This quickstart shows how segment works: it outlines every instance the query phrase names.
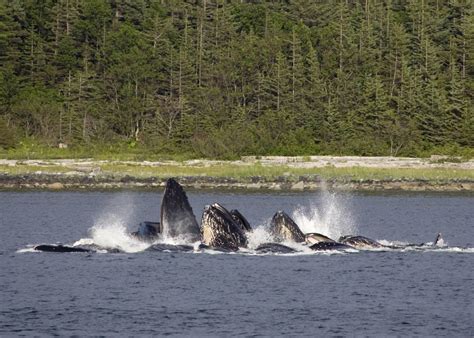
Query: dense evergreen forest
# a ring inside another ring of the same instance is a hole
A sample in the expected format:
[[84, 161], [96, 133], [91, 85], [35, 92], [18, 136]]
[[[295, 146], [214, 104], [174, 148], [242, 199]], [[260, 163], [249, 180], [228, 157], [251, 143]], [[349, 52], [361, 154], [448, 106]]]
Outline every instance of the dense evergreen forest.
[[146, 149], [158, 153], [187, 153], [197, 156], [228, 158], [248, 154], [312, 154], [417, 155], [445, 149], [472, 149], [474, 145], [474, 3], [469, 0], [352, 0], [315, 1], [134, 0], [0, 0], [0, 147], [18, 147], [21, 142], [35, 142], [55, 147], [61, 143], [73, 147], [119, 144]]

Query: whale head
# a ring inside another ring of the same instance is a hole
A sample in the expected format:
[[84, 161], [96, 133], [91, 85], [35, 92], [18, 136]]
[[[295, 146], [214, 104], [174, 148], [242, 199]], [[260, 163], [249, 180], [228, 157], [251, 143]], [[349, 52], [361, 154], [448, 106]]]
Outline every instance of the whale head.
[[278, 211], [272, 218], [270, 226], [270, 230], [274, 236], [276, 240], [281, 241], [291, 241], [300, 243], [305, 241], [305, 237], [303, 233], [298, 226], [289, 215], [282, 211]]
[[240, 247], [247, 247], [247, 239], [239, 224], [236, 223], [229, 212], [221, 205], [217, 203], [211, 204], [213, 205], [206, 206], [202, 216], [201, 229], [201, 237], [202, 243], [210, 247], [231, 249], [236, 250]]
[[305, 242], [309, 245], [311, 245], [322, 242], [335, 242], [334, 240], [326, 236], [319, 233], [309, 233], [305, 234]]
[[161, 204], [161, 213], [160, 232], [166, 237], [183, 237], [193, 242], [199, 240], [200, 234], [199, 226], [185, 192], [181, 185], [174, 179], [171, 178], [167, 180]]

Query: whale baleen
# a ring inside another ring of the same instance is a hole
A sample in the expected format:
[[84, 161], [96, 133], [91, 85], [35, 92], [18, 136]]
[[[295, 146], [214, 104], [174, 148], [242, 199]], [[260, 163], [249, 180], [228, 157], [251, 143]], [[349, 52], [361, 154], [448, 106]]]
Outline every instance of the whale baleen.
[[228, 211], [222, 205], [215, 203], [209, 206], [206, 206], [202, 216], [201, 229], [201, 240], [203, 244], [210, 247], [223, 248], [234, 250], [238, 250], [239, 247], [247, 247], [247, 239], [242, 229], [234, 220]]
[[167, 181], [161, 204], [161, 212], [160, 233], [166, 237], [184, 237], [190, 241], [198, 241], [200, 238], [200, 229], [185, 192], [181, 185], [170, 177]]

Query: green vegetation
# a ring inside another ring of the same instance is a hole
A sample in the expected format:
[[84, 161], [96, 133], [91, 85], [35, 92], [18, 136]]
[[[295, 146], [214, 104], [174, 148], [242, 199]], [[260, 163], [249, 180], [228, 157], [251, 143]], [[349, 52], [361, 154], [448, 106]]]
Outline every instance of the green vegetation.
[[430, 169], [386, 169], [359, 167], [343, 168], [329, 167], [306, 169], [308, 168], [293, 168], [286, 166], [266, 166], [258, 165], [240, 166], [228, 164], [205, 167], [173, 166], [152, 167], [132, 166], [123, 166], [107, 165], [102, 167], [104, 173], [121, 173], [136, 177], [171, 177], [194, 176], [227, 177], [242, 179], [253, 177], [261, 177], [269, 179], [273, 179], [276, 177], [284, 176], [295, 179], [301, 176], [312, 175], [317, 175], [324, 179], [339, 179], [358, 180], [383, 179], [393, 180], [394, 179], [415, 179], [438, 180], [463, 179], [474, 180], [474, 172], [470, 170]]
[[[454, 180], [474, 180], [474, 170], [437, 168], [425, 169], [387, 169], [362, 167], [338, 168], [329, 166], [320, 168], [293, 168], [283, 165], [263, 166], [259, 164], [243, 165], [238, 165], [230, 163], [218, 164], [213, 164], [209, 166], [196, 166], [173, 164], [166, 164], [159, 166], [151, 166], [116, 164], [109, 164], [95, 164], [93, 168], [101, 168], [96, 172], [100, 176], [127, 176], [138, 178], [146, 178], [157, 177], [161, 178], [174, 177], [198, 176], [234, 178], [238, 180], [245, 181], [257, 176], [261, 180], [272, 180], [278, 177], [284, 177], [288, 180], [296, 181], [302, 176], [312, 176], [316, 175], [326, 180], [334, 180], [345, 181], [354, 180], [358, 181], [363, 180], [425, 180], [438, 182]], [[39, 171], [43, 173], [63, 173], [78, 170], [74, 167], [47, 165], [41, 166], [22, 165], [10, 166], [0, 166], [0, 172], [13, 175], [30, 174]]]
[[[406, 0], [294, 1], [251, 1], [201, 0], [197, 1], [151, 0], [0, 0], [0, 150], [0, 156], [10, 158], [38, 158], [85, 157], [123, 159], [191, 158], [198, 157], [234, 159], [242, 155], [307, 155], [311, 154], [425, 156], [432, 153], [474, 157], [474, 2], [467, 0], [433, 1]], [[69, 148], [58, 149], [60, 144]]]
[[76, 159], [93, 158], [97, 160], [131, 160], [135, 161], [150, 160], [184, 160], [192, 158], [194, 154], [185, 152], [179, 153], [166, 153], [155, 151], [151, 148], [141, 147], [132, 147], [127, 143], [121, 142], [117, 142], [113, 144], [81, 144], [63, 149], [57, 147], [53, 147], [26, 139], [17, 144], [15, 148], [3, 149], [0, 148], [0, 158], [9, 159], [52, 159], [69, 158]]

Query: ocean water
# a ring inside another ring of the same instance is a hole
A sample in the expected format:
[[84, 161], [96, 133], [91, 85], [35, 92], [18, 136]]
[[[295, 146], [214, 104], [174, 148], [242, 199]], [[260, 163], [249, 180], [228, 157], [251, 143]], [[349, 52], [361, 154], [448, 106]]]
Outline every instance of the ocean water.
[[[296, 254], [257, 254], [251, 250], [240, 253], [221, 253], [213, 251], [187, 252], [147, 252], [148, 245], [130, 238], [127, 233], [134, 230], [139, 222], [158, 220], [161, 191], [79, 192], [0, 192], [0, 335], [88, 335], [265, 336], [448, 336], [473, 337], [474, 330], [474, 194], [393, 193], [389, 194], [331, 193], [249, 193], [209, 191], [189, 191], [188, 195], [198, 220], [205, 205], [218, 201], [228, 208], [238, 208], [257, 229], [250, 236], [250, 247], [269, 240], [265, 226], [277, 210], [286, 210], [305, 232], [320, 232], [334, 238], [344, 234], [359, 234], [390, 244], [432, 242], [438, 232], [442, 233], [446, 246], [377, 251], [315, 252], [304, 251]], [[83, 244], [94, 243], [105, 249], [98, 253], [37, 253], [30, 247], [43, 243]]]

